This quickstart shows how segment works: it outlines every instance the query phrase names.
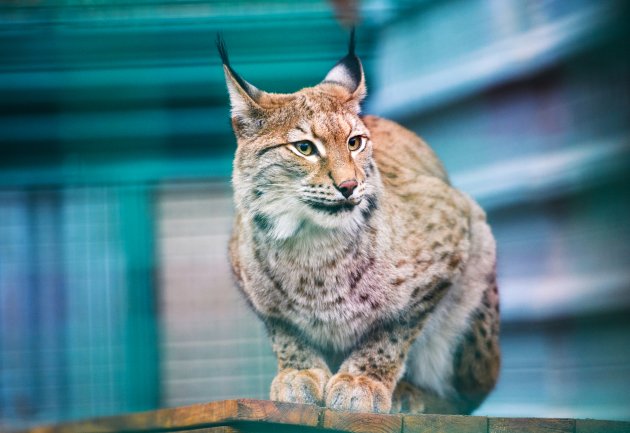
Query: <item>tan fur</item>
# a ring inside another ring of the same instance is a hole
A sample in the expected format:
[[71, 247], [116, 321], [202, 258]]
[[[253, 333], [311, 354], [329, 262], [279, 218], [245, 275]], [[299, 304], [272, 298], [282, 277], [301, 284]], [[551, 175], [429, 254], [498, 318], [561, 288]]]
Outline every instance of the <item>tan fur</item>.
[[[225, 71], [232, 104], [232, 121], [238, 142], [233, 176], [236, 210], [230, 255], [236, 281], [253, 309], [267, 325], [280, 370], [271, 387], [272, 400], [323, 404], [336, 409], [385, 412], [402, 410], [467, 413], [474, 409], [494, 386], [499, 367], [498, 324], [494, 242], [483, 212], [473, 200], [451, 187], [444, 169], [434, 152], [417, 136], [396, 123], [370, 116], [359, 117], [358, 106], [366, 91], [363, 76], [354, 84], [348, 71], [338, 70], [328, 76], [343, 78], [343, 83], [328, 81], [289, 95], [273, 95], [244, 84], [227, 65]], [[309, 139], [317, 147], [318, 156], [301, 156], [290, 143]], [[350, 152], [348, 138], [359, 135], [367, 137], [365, 150]], [[350, 179], [359, 185], [347, 199], [340, 193], [339, 184]]]

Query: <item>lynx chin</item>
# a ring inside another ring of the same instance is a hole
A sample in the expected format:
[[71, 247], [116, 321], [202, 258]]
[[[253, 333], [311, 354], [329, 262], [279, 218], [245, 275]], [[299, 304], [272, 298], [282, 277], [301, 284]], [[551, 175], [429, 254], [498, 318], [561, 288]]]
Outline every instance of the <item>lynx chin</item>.
[[475, 410], [494, 386], [499, 372], [499, 309], [495, 265], [495, 242], [482, 209], [468, 196], [452, 187], [443, 166], [429, 146], [412, 132], [391, 121], [359, 113], [366, 89], [362, 65], [355, 52], [353, 31], [348, 54], [333, 67], [318, 85], [289, 94], [275, 94], [260, 90], [240, 77], [230, 64], [225, 45], [220, 37], [217, 41], [231, 103], [231, 120], [237, 143], [232, 179], [236, 211], [229, 251], [235, 281], [252, 308], [266, 326], [278, 363], [278, 372], [271, 384], [271, 400], [322, 405], [335, 409], [370, 412], [467, 413]]

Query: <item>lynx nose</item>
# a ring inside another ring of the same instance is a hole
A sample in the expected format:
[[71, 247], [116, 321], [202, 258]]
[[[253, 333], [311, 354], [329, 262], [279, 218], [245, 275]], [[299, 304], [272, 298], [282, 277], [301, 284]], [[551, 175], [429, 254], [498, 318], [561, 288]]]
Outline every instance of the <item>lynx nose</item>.
[[353, 180], [347, 180], [343, 182], [336, 186], [337, 188], [342, 194], [346, 199], [350, 197], [355, 189], [357, 187], [358, 183], [356, 180], [352, 179]]

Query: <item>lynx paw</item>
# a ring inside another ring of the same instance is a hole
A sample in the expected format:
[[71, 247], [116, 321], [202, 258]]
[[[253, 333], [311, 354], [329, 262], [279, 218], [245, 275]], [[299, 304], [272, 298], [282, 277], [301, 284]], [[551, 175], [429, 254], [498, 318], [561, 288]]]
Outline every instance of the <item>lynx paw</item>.
[[366, 376], [357, 376], [347, 373], [339, 373], [331, 378], [326, 386], [326, 405], [333, 409], [363, 412], [380, 412], [385, 413], [390, 411], [391, 405], [391, 393], [383, 383]]
[[287, 369], [281, 370], [273, 380], [271, 386], [270, 399], [275, 401], [308, 404], [321, 404], [324, 399], [324, 388], [326, 383], [330, 376], [330, 373], [320, 368], [314, 368], [305, 370]]
[[415, 386], [405, 381], [400, 381], [393, 392], [391, 413], [401, 413], [420, 414], [425, 412], [425, 405], [422, 391]]

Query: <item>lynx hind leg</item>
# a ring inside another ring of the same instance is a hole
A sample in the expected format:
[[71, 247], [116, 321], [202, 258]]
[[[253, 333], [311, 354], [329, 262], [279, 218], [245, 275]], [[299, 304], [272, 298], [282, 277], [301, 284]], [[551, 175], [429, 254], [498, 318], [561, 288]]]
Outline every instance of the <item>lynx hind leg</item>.
[[416, 386], [402, 379], [397, 385], [393, 393], [391, 413], [401, 413], [420, 414], [425, 412], [425, 404], [424, 393]]
[[454, 358], [453, 375], [453, 385], [456, 395], [445, 398], [440, 397], [435, 393], [404, 380], [400, 381], [395, 389], [392, 401], [392, 413], [428, 413], [451, 414], [469, 414], [477, 408], [494, 387], [498, 377], [500, 365], [500, 351], [498, 342], [499, 326], [499, 307], [496, 280], [493, 274], [485, 291], [479, 308], [474, 312], [470, 328], [457, 348]]
[[405, 380], [401, 380], [398, 384], [394, 392], [392, 400], [392, 408], [391, 413], [419, 414], [428, 413], [451, 414], [459, 414], [461, 410], [459, 402], [448, 400], [440, 397], [431, 391], [425, 390]]
[[481, 304], [474, 314], [470, 329], [461, 342], [455, 355], [454, 364], [454, 387], [459, 395], [463, 411], [469, 413], [476, 409], [495, 386], [498, 376], [500, 367], [499, 328], [499, 304], [496, 278], [493, 274], [489, 279], [489, 284], [483, 296]]

